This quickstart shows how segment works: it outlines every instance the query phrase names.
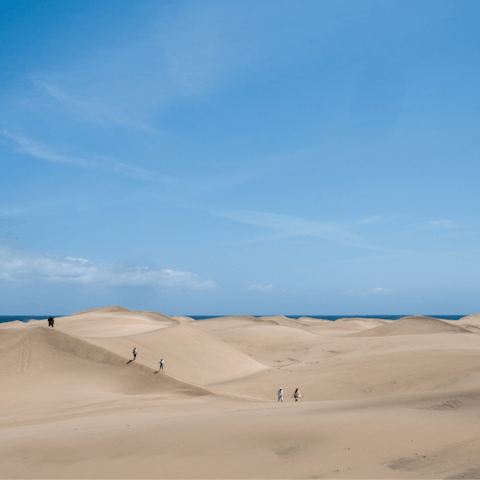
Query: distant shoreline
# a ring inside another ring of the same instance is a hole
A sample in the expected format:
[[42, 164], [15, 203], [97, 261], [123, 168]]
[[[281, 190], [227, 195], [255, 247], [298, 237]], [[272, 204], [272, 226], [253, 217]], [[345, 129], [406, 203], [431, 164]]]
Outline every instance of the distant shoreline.
[[[397, 320], [410, 314], [406, 314], [404, 315], [283, 315], [286, 317], [292, 319], [297, 319], [304, 317], [334, 321], [343, 318], [366, 318], [390, 320]], [[26, 322], [30, 320], [45, 320], [49, 318], [49, 316], [58, 317], [68, 316], [66, 315], [6, 315], [4, 316], [0, 315], [0, 323], [4, 323], [16, 321]], [[214, 318], [219, 318], [238, 315], [184, 315], [199, 321]], [[458, 320], [468, 315], [469, 314], [463, 315], [425, 315], [430, 317], [448, 320]], [[276, 315], [249, 315], [257, 318]]]

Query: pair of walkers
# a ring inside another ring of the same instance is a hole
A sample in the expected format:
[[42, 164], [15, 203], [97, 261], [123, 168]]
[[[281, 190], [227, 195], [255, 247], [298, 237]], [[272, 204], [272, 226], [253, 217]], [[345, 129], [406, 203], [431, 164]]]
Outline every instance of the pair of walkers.
[[[164, 362], [163, 358], [162, 358], [159, 363], [160, 364], [159, 371], [164, 371]], [[137, 353], [137, 349], [138, 348], [134, 347], [133, 352], [133, 361], [136, 360]]]
[[[301, 399], [301, 394], [298, 388], [297, 387], [292, 396], [295, 400], [296, 403], [300, 397]], [[277, 393], [278, 401], [279, 402], [283, 402], [283, 390], [281, 387]]]

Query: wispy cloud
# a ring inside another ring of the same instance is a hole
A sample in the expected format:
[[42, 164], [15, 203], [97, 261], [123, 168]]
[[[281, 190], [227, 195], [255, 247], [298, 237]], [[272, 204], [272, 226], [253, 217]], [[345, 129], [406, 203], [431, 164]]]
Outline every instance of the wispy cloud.
[[41, 78], [37, 75], [30, 74], [29, 78], [33, 81], [34, 85], [59, 104], [64, 108], [75, 114], [103, 124], [108, 123], [114, 123], [150, 132], [159, 132], [158, 130], [138, 119], [136, 119], [98, 101], [82, 101], [67, 93], [56, 85]]
[[151, 287], [163, 289], [205, 290], [215, 288], [215, 282], [203, 280], [191, 272], [176, 271], [169, 269], [151, 269], [147, 267], [127, 267], [120, 265], [101, 264], [82, 258], [66, 257], [60, 258], [44, 252], [35, 252], [5, 244], [0, 244], [0, 280], [22, 283], [42, 282], [60, 284], [113, 287]]
[[391, 293], [391, 290], [384, 288], [378, 287], [374, 287], [367, 293], [370, 294], [376, 295], [378, 294], [382, 294]]
[[0, 220], [2, 216], [8, 218], [17, 217], [23, 214], [25, 210], [23, 207], [12, 205], [0, 205]]
[[457, 224], [451, 220], [446, 219], [442, 219], [442, 220], [429, 221], [428, 224], [431, 227], [437, 229], [450, 229], [458, 227], [458, 224]]
[[156, 181], [173, 186], [179, 186], [179, 182], [175, 179], [167, 175], [163, 175], [153, 171], [108, 158], [100, 157], [85, 158], [77, 156], [67, 155], [60, 153], [56, 150], [45, 145], [18, 134], [13, 134], [6, 130], [0, 130], [0, 135], [11, 141], [17, 151], [32, 157], [56, 163], [64, 164], [81, 168], [106, 170], [144, 180], [149, 181]]
[[62, 163], [84, 168], [94, 168], [99, 166], [98, 162], [92, 160], [88, 160], [78, 157], [63, 155], [48, 147], [40, 143], [34, 141], [22, 135], [14, 134], [11, 133], [6, 130], [0, 130], [0, 135], [9, 140], [14, 144], [16, 150], [21, 153], [37, 158], [57, 163]]
[[187, 178], [178, 178], [168, 174], [164, 174], [110, 158], [93, 155], [87, 158], [79, 156], [65, 154], [40, 142], [35, 141], [21, 134], [14, 134], [6, 130], [0, 130], [0, 136], [8, 140], [16, 152], [40, 159], [55, 163], [68, 165], [72, 167], [107, 171], [149, 182], [157, 182], [176, 189], [182, 188], [182, 192], [193, 191], [201, 192], [228, 188], [265, 175], [270, 170], [259, 167], [246, 168], [228, 173], [218, 173]]
[[247, 286], [247, 290], [261, 292], [271, 292], [275, 290], [275, 289], [274, 285], [254, 284]]
[[365, 225], [377, 223], [382, 220], [382, 217], [378, 216], [371, 216], [360, 220], [356, 223], [360, 224]]
[[332, 241], [343, 245], [360, 248], [377, 249], [341, 224], [308, 220], [300, 218], [259, 211], [245, 210], [210, 210], [210, 213], [215, 216], [280, 232], [286, 236], [303, 236], [319, 238]]
[[367, 290], [349, 290], [347, 293], [351, 295], [360, 295], [364, 296], [375, 295], [383, 295], [388, 294], [393, 292], [389, 289], [380, 287], [374, 287], [374, 288]]

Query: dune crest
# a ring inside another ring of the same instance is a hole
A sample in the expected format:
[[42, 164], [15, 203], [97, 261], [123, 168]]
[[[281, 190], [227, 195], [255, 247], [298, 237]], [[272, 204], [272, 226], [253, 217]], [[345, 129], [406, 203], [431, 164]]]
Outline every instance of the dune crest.
[[108, 306], [104, 307], [100, 307], [83, 311], [80, 311], [73, 314], [71, 316], [77, 315], [81, 315], [93, 313], [116, 313], [131, 312], [131, 310], [125, 308], [120, 306]]
[[72, 334], [83, 337], [106, 337], [125, 336], [139, 334], [179, 324], [179, 320], [174, 319], [166, 315], [161, 314], [157, 312], [145, 311], [132, 311], [119, 307], [106, 307], [77, 313], [67, 317], [60, 317], [55, 319], [55, 327]]

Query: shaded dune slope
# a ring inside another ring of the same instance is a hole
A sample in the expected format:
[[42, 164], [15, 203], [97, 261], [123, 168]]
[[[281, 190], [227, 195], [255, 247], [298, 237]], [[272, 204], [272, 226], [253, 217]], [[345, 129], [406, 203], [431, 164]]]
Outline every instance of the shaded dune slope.
[[37, 401], [41, 399], [57, 401], [63, 398], [76, 398], [108, 393], [130, 395], [146, 394], [163, 395], [205, 395], [210, 393], [206, 390], [177, 380], [166, 375], [154, 375], [153, 370], [139, 363], [126, 364], [129, 360], [115, 353], [60, 331], [39, 326], [34, 328], [25, 328], [17, 330], [7, 329], [0, 329], [0, 379], [5, 394], [9, 392], [15, 395], [22, 389], [30, 391], [30, 398]]
[[158, 368], [160, 357], [165, 359], [165, 371], [177, 378], [187, 382], [199, 385], [206, 385], [229, 379], [244, 377], [265, 369], [264, 365], [212, 335], [186, 323], [153, 331], [140, 335], [105, 338], [96, 338], [90, 337], [88, 341], [112, 351], [129, 355], [134, 346], [138, 351], [137, 361], [155, 369]]

